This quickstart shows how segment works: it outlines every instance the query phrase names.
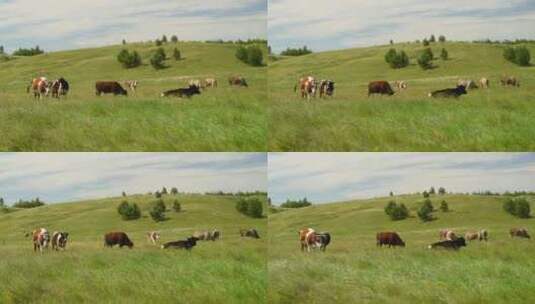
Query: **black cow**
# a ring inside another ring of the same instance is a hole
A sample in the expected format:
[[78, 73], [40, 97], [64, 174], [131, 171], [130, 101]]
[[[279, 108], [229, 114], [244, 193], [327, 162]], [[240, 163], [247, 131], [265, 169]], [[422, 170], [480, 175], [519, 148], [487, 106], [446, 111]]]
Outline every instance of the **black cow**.
[[329, 246], [331, 239], [331, 238], [330, 234], [327, 232], [321, 232], [316, 235], [316, 244], [318, 244], [321, 251], [325, 251], [328, 244]]
[[453, 240], [447, 240], [434, 243], [428, 246], [429, 249], [435, 249], [441, 247], [441, 248], [457, 250], [462, 247], [466, 246], [466, 243], [464, 237], [460, 237]]
[[435, 91], [428, 94], [429, 97], [438, 98], [457, 98], [462, 95], [467, 94], [466, 87], [461, 85], [460, 85], [455, 88], [451, 88], [440, 90]]
[[97, 81], [95, 85], [96, 91], [96, 95], [98, 96], [102, 96], [100, 95], [104, 94], [125, 95], [126, 96], [129, 94], [127, 92], [118, 82], [114, 81]]
[[195, 245], [196, 247], [196, 243], [199, 239], [195, 237], [189, 237], [188, 239], [184, 240], [175, 241], [166, 243], [161, 246], [162, 249], [166, 249], [170, 248], [177, 249], [182, 249], [191, 250]]
[[333, 96], [335, 88], [335, 82], [331, 80], [322, 80], [320, 83], [320, 98], [327, 96]]
[[60, 96], [66, 96], [69, 90], [69, 83], [62, 77], [52, 82], [51, 89], [52, 97], [58, 98], [59, 100]]
[[162, 93], [161, 92], [161, 97], [163, 97], [176, 96], [181, 98], [185, 96], [185, 97], [189, 98], [194, 95], [200, 95], [201, 93], [199, 87], [195, 85], [191, 85], [187, 88], [181, 88], [173, 90], [169, 90]]

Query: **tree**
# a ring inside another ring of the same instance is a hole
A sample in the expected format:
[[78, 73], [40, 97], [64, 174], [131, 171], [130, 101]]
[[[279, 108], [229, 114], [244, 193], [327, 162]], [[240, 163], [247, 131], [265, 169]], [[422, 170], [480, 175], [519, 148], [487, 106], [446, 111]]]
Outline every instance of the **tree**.
[[123, 197], [126, 197], [127, 195], [125, 191], [123, 191], [122, 194]]
[[403, 204], [397, 205], [394, 201], [390, 201], [384, 209], [386, 214], [390, 217], [391, 220], [395, 221], [404, 219], [408, 217], [409, 216], [409, 212], [405, 205]]
[[150, 61], [151, 65], [157, 70], [165, 68], [164, 62], [166, 58], [164, 49], [162, 48], [158, 48], [151, 58]]
[[167, 37], [166, 35], [163, 35], [161, 40], [163, 44], [164, 43], [167, 43], [168, 42]]
[[160, 39], [156, 39], [155, 41], [155, 45], [157, 46], [161, 46], [162, 45], [162, 41]]
[[443, 187], [439, 187], [438, 193], [441, 195], [445, 195], [446, 193], [446, 189]]
[[161, 194], [163, 195], [167, 195], [168, 193], [167, 189], [164, 185], [164, 187], [162, 187]]
[[446, 201], [444, 200], [443, 199], [440, 205], [440, 210], [443, 212], [447, 212], [449, 211], [449, 207]]
[[176, 61], [181, 60], [181, 52], [175, 47], [173, 51], [173, 57]]
[[0, 54], [4, 54], [5, 53], [4, 46], [1, 46], [0, 44]]
[[508, 47], [504, 49], [504, 53], [503, 55], [505, 59], [520, 66], [529, 66], [531, 58], [529, 49], [524, 46], [519, 46], [521, 47]]
[[162, 194], [158, 191], [157, 190], [154, 194], [156, 198], [161, 198]]
[[432, 52], [430, 48], [428, 48], [421, 54], [418, 60], [418, 63], [421, 68], [425, 70], [430, 69], [432, 68], [432, 64], [433, 56]]
[[166, 219], [165, 215], [166, 207], [164, 202], [163, 199], [159, 199], [155, 201], [154, 200], [150, 213], [151, 217], [154, 221], [158, 222], [163, 221]]
[[397, 69], [405, 67], [409, 65], [409, 59], [407, 55], [404, 51], [399, 52], [399, 54], [395, 49], [391, 48], [385, 55], [385, 60], [389, 65], [392, 68]]
[[429, 193], [426, 191], [423, 192], [423, 197], [426, 198], [430, 197], [429, 196]]
[[425, 39], [424, 37], [423, 41], [423, 45], [425, 46], [429, 46], [429, 42], [426, 37]]
[[177, 199], [176, 198], [173, 202], [173, 203], [172, 207], [175, 212], [180, 212], [181, 210], [181, 205]]
[[520, 198], [514, 199], [510, 198], [504, 202], [503, 208], [506, 212], [519, 218], [529, 218], [530, 216], [530, 205], [528, 201], [524, 198]]
[[172, 187], [170, 193], [173, 195], [177, 195], [178, 193], [178, 189], [176, 187]]
[[137, 204], [133, 203], [131, 204], [126, 201], [123, 201], [118, 207], [118, 212], [121, 216], [123, 220], [133, 220], [137, 219], [141, 217], [141, 212]]
[[32, 56], [42, 54], [44, 53], [43, 49], [42, 51], [39, 46], [34, 47], [36, 48], [24, 49], [26, 48], [20, 48], [13, 52], [13, 55], [16, 56]]
[[121, 50], [117, 57], [117, 60], [121, 63], [124, 68], [133, 68], [138, 66], [141, 65], [141, 58], [137, 51], [129, 52], [128, 50], [124, 49], [122, 50]]
[[390, 45], [393, 45], [394, 43], [394, 41], [392, 40], [390, 40]]
[[390, 190], [389, 196], [392, 197], [394, 196], [394, 193], [391, 191]]
[[301, 48], [288, 48], [280, 53], [283, 56], [300, 56], [309, 54], [313, 53], [311, 52], [313, 51], [307, 48], [309, 47], [305, 46]]
[[247, 61], [249, 65], [254, 66], [262, 66], [263, 62], [263, 53], [259, 46], [249, 46], [247, 50]]
[[442, 48], [440, 56], [441, 59], [445, 61], [446, 60], [448, 60], [449, 55], [446, 49], [444, 48]]
[[431, 202], [428, 198], [427, 200], [425, 200], [423, 205], [420, 208], [417, 213], [418, 217], [425, 222], [430, 221], [434, 218], [432, 217], [433, 207]]
[[439, 38], [439, 42], [443, 43], [446, 42], [446, 37], [444, 35], [440, 35]]
[[248, 199], [242, 198], [239, 199], [236, 204], [236, 208], [239, 212], [244, 214], [250, 217], [257, 218], [261, 218], [263, 215], [263, 205], [261, 201], [257, 198], [253, 197]]
[[429, 191], [429, 194], [432, 195], [436, 194], [435, 189], [434, 187], [431, 187]]
[[433, 33], [430, 37], [429, 42], [433, 43], [437, 41], [436, 40], [434, 35]]
[[176, 43], [178, 43], [178, 37], [176, 35], [172, 35], [171, 40], [171, 42]]
[[246, 47], [242, 46], [239, 46], [237, 49], [235, 54], [236, 58], [243, 62], [246, 62], [247, 60], [247, 51]]
[[122, 45], [126, 45], [126, 41], [124, 38], [122, 41]]
[[0, 207], [4, 207], [5, 206], [4, 199], [0, 197]]

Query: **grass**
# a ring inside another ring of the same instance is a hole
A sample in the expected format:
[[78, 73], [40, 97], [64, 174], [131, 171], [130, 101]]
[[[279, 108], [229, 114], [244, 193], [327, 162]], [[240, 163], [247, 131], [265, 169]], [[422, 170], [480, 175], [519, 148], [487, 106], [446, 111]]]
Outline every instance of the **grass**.
[[[165, 63], [168, 67], [157, 71], [149, 65], [149, 58], [157, 47], [148, 43], [139, 43], [50, 53], [32, 57], [21, 57], [5, 62], [0, 62], [0, 132], [4, 135], [0, 140], [0, 151], [266, 151], [267, 126], [266, 67], [255, 68], [245, 65], [234, 57], [236, 46], [228, 44], [215, 44], [196, 42], [181, 42], [177, 44], [168, 43], [164, 47], [169, 58], [172, 54], [172, 49], [176, 47], [182, 52], [183, 60], [168, 59]], [[64, 76], [70, 83], [72, 89], [67, 99], [59, 101], [52, 99], [37, 101], [25, 90], [31, 79], [38, 76], [45, 76], [51, 80]], [[219, 88], [207, 90], [191, 99], [159, 98], [162, 91], [185, 86], [189, 79], [200, 79], [213, 76], [219, 80]], [[94, 83], [98, 80], [133, 80], [139, 80], [138, 92], [127, 97], [95, 97]], [[133, 69], [123, 69], [115, 57], [122, 48], [139, 51], [144, 65]], [[226, 80], [230, 75], [243, 75], [249, 83], [249, 88], [230, 87]]]
[[[405, 220], [393, 222], [388, 219], [383, 209], [391, 198], [382, 198], [321, 205], [271, 214], [269, 220], [268, 301], [272, 303], [506, 303], [530, 303], [535, 295], [534, 281], [535, 261], [531, 256], [535, 246], [532, 240], [510, 239], [508, 232], [511, 227], [527, 227], [531, 232], [535, 231], [534, 219], [517, 219], [505, 213], [502, 209], [503, 197], [485, 196], [451, 195], [431, 197], [436, 210], [442, 198], [447, 201], [451, 211], [446, 213], [435, 211], [436, 220], [424, 224], [415, 217], [416, 209], [423, 200], [420, 195], [395, 196], [396, 201], [405, 203], [413, 216]], [[457, 252], [440, 250], [430, 251], [425, 246], [438, 240], [438, 232], [445, 227], [463, 234], [468, 230], [488, 229], [489, 239], [488, 243], [475, 241]], [[300, 252], [297, 231], [305, 226], [332, 233], [332, 242], [325, 253], [314, 252], [309, 254]], [[376, 248], [375, 234], [380, 231], [397, 231], [407, 244], [406, 248]]]
[[[420, 44], [410, 43], [318, 53], [294, 58], [284, 57], [270, 63], [268, 74], [270, 106], [268, 110], [269, 131], [268, 142], [270, 151], [505, 151], [526, 151], [535, 149], [535, 129], [531, 127], [531, 119], [535, 114], [535, 80], [534, 67], [518, 67], [503, 59], [503, 46], [497, 45], [449, 42], [431, 44], [434, 54], [438, 58], [442, 46], [448, 50], [451, 59], [446, 61], [434, 59], [435, 69], [424, 71], [416, 63], [417, 55], [425, 48]], [[296, 80], [306, 75], [312, 75], [319, 79], [333, 79], [336, 83], [335, 98], [326, 100], [315, 99], [310, 102], [301, 99], [293, 90]], [[489, 78], [492, 86], [487, 90], [474, 90], [457, 100], [431, 99], [426, 95], [431, 91], [455, 86], [459, 78], [479, 80], [482, 76]], [[408, 84], [408, 89], [391, 97], [367, 97], [367, 84], [374, 80], [405, 80]], [[391, 47], [406, 51], [412, 61], [409, 67], [396, 70], [389, 68], [383, 57]], [[499, 86], [499, 80], [504, 74], [517, 76], [521, 82], [521, 88], [503, 87]], [[528, 48], [535, 54], [535, 46], [529, 43]]]
[[[264, 303], [266, 299], [267, 271], [267, 250], [266, 245], [267, 219], [251, 219], [240, 214], [234, 209], [235, 199], [230, 197], [199, 195], [178, 195], [183, 211], [178, 214], [172, 211], [166, 212], [168, 220], [158, 223], [153, 222], [148, 213], [153, 197], [145, 195], [127, 196], [128, 201], [138, 203], [144, 214], [140, 220], [122, 221], [115, 208], [124, 198], [116, 198], [52, 205], [0, 215], [0, 248], [2, 255], [0, 262], [0, 303], [135, 303]], [[163, 242], [187, 238], [196, 230], [214, 229], [222, 230], [222, 240], [201, 242], [190, 252], [179, 250], [164, 250], [147, 242], [145, 233], [154, 229], [161, 232]], [[31, 241], [23, 233], [37, 227], [47, 227], [49, 231], [60, 230], [70, 232], [70, 240], [65, 252], [34, 253]], [[103, 233], [114, 230], [127, 232], [134, 243], [134, 249], [103, 248]], [[257, 228], [262, 238], [258, 240], [239, 237], [238, 228]], [[166, 196], [166, 203], [169, 209], [174, 196]]]

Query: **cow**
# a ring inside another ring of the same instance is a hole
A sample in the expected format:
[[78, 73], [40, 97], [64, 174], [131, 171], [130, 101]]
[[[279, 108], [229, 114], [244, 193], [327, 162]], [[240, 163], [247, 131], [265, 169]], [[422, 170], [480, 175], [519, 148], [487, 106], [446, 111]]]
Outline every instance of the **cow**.
[[48, 96], [49, 92], [50, 86], [46, 78], [44, 77], [37, 77], [39, 78], [34, 78], [27, 87], [26, 91], [29, 93], [31, 88], [32, 92], [33, 91], [35, 100], [36, 99], [41, 99], [44, 97]]
[[452, 98], [457, 98], [462, 95], [467, 94], [466, 88], [464, 86], [460, 85], [455, 88], [451, 88], [440, 90], [435, 91], [428, 94], [429, 97], [438, 98], [449, 98], [454, 97]]
[[315, 77], [309, 76], [308, 77], [300, 78], [298, 82], [294, 87], [294, 92], [297, 92], [298, 87], [299, 88], [301, 97], [310, 100], [311, 98], [316, 96], [316, 92], [318, 84], [314, 78]]
[[330, 233], [326, 232], [321, 232], [317, 234], [316, 235], [316, 247], [319, 247], [320, 251], [321, 251], [325, 252], [326, 248], [330, 243], [331, 242], [331, 238]]
[[248, 85], [246, 79], [241, 76], [231, 76], [230, 78], [229, 76], [228, 82], [230, 86], [239, 86], [248, 87]]
[[107, 94], [122, 95], [127, 96], [128, 94], [127, 92], [118, 82], [114, 81], [97, 81], [95, 84], [96, 92], [96, 96], [100, 96], [103, 94]]
[[38, 228], [40, 229], [35, 229], [32, 233], [32, 239], [34, 247], [34, 251], [35, 251], [39, 250], [42, 254], [44, 248], [45, 249], [48, 248], [50, 241], [50, 236], [48, 230], [44, 228]]
[[453, 231], [449, 229], [443, 229], [439, 231], [439, 239], [442, 240], [455, 240], [457, 237]]
[[478, 89], [478, 87], [475, 81], [471, 80], [460, 79], [457, 84], [457, 86], [464, 86], [466, 90], [467, 89]]
[[66, 96], [69, 90], [69, 83], [62, 77], [58, 79], [53, 81], [50, 87], [51, 92], [51, 96], [59, 99], [61, 95], [62, 96]]
[[195, 79], [190, 79], [188, 82], [188, 84], [191, 88], [191, 86], [195, 86], [199, 88], [199, 89], [203, 89], [204, 88], [204, 84], [201, 80]]
[[193, 237], [197, 238], [199, 240], [210, 240], [214, 241], [220, 238], [221, 236], [221, 234], [219, 230], [215, 229], [211, 231], [198, 231], [194, 232]]
[[489, 88], [490, 84], [490, 82], [488, 78], [484, 77], [482, 78], [481, 78], [479, 82], [480, 86], [480, 87], [485, 89]]
[[69, 233], [67, 232], [61, 232], [55, 231], [52, 235], [52, 239], [51, 241], [52, 245], [52, 249], [55, 249], [57, 252], [60, 248], [64, 250], [66, 249], [66, 247], [69, 235]]
[[511, 238], [516, 237], [525, 238], [530, 239], [530, 235], [528, 234], [528, 230], [525, 228], [513, 228], [511, 229], [510, 230], [510, 236]]
[[240, 229], [240, 236], [243, 237], [249, 237], [259, 239], [260, 237], [256, 229], [252, 228], [250, 229]]
[[428, 246], [428, 249], [433, 249], [440, 248], [457, 250], [461, 248], [462, 247], [466, 246], [466, 242], [464, 238], [460, 237], [454, 240], [446, 240], [434, 243]]
[[471, 241], [479, 239], [479, 233], [477, 232], [469, 232], [465, 233], [465, 238], [467, 241]]
[[134, 245], [130, 239], [128, 237], [126, 233], [122, 232], [111, 232], [104, 235], [104, 246], [107, 247], [112, 247], [118, 244], [121, 249], [124, 245], [132, 249]]
[[335, 86], [335, 82], [331, 80], [321, 80], [319, 84], [319, 92], [320, 98], [326, 97], [327, 96], [332, 97], [334, 94]]
[[195, 85], [191, 85], [187, 88], [181, 88], [173, 90], [169, 90], [162, 93], [161, 92], [161, 97], [166, 97], [175, 96], [181, 98], [185, 96], [185, 97], [190, 98], [194, 95], [200, 95], [201, 93], [199, 87]]
[[207, 78], [204, 80], [204, 84], [207, 89], [209, 87], [213, 88], [217, 88], [218, 84], [217, 79], [213, 78]]
[[502, 76], [501, 80], [500, 81], [502, 85], [503, 86], [507, 86], [520, 87], [520, 81], [514, 76]]
[[378, 247], [382, 247], [384, 245], [388, 245], [389, 248], [393, 246], [398, 246], [405, 247], [405, 243], [396, 232], [378, 232], [376, 236], [376, 244]]
[[147, 235], [148, 241], [155, 245], [158, 240], [159, 242], [160, 238], [160, 233], [155, 231], [150, 231], [152, 232], [148, 232]]
[[483, 229], [478, 232], [478, 237], [479, 241], [488, 241], [488, 234], [487, 230]]
[[162, 245], [161, 246], [162, 249], [170, 249], [168, 248], [175, 249], [182, 249], [191, 250], [195, 245], [196, 247], [196, 243], [199, 239], [195, 237], [190, 237], [185, 240], [174, 241], [172, 242], [168, 242]]
[[403, 91], [403, 90], [407, 89], [408, 86], [406, 82], [404, 81], [395, 81], [394, 83], [394, 87], [399, 91]]
[[136, 80], [127, 80], [123, 82], [126, 87], [130, 89], [134, 94], [135, 92], [139, 82]]
[[394, 95], [394, 91], [390, 85], [387, 81], [373, 81], [369, 83], [368, 88], [368, 97], [369, 97], [373, 94], [387, 95], [391, 96]]

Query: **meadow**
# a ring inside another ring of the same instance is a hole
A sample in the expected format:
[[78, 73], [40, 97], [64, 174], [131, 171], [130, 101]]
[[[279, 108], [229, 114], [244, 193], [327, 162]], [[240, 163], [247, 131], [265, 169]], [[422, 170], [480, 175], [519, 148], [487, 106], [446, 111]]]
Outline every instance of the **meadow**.
[[[171, 211], [166, 212], [167, 221], [156, 223], [147, 214], [154, 196], [142, 195], [49, 205], [0, 215], [0, 303], [221, 303], [264, 303], [266, 299], [267, 273], [267, 218], [252, 219], [235, 211], [235, 197], [183, 194], [176, 196], [168, 195], [164, 196], [168, 209], [175, 198], [181, 203], [182, 211], [178, 213]], [[183, 250], [163, 250], [147, 241], [146, 232], [155, 230], [160, 231], [162, 239], [160, 243], [188, 238], [195, 230], [206, 230], [216, 228], [222, 232], [222, 239], [217, 241], [201, 241], [190, 252]], [[57, 252], [48, 249], [42, 254], [34, 253], [31, 238], [25, 238], [24, 233], [37, 227], [45, 227], [51, 231], [57, 230], [70, 232], [70, 239], [66, 250]], [[112, 231], [125, 231], [134, 243], [133, 249], [123, 248], [104, 248], [103, 234]], [[139, 220], [123, 221], [115, 209], [123, 199], [139, 204], [143, 215]], [[254, 228], [259, 231], [261, 239], [241, 238], [238, 232], [239, 228]]]
[[[198, 42], [185, 42], [163, 44], [167, 54], [170, 58], [176, 46], [181, 52], [182, 60], [176, 61], [172, 58], [165, 61], [167, 68], [156, 71], [149, 63], [151, 54], [156, 50], [155, 44], [149, 42], [47, 53], [31, 57], [18, 57], [6, 62], [0, 62], [0, 133], [4, 134], [0, 140], [0, 151], [212, 151], [265, 151], [267, 126], [266, 109], [267, 104], [266, 67], [250, 67], [235, 58], [236, 45]], [[67, 99], [57, 100], [50, 98], [39, 101], [25, 91], [32, 78], [40, 76], [55, 79], [63, 77], [69, 81], [71, 88]], [[214, 76], [219, 82], [218, 89], [209, 89], [190, 99], [161, 98], [160, 93], [166, 90], [185, 87], [189, 79], [200, 79]], [[129, 92], [129, 97], [95, 96], [95, 84], [96, 80], [139, 80], [139, 85], [136, 93]], [[138, 51], [144, 61], [142, 66], [130, 69], [123, 68], [117, 60], [118, 52], [124, 48]], [[229, 87], [227, 80], [231, 75], [242, 75], [248, 80], [249, 88]]]
[[[424, 71], [417, 65], [417, 57], [425, 47], [415, 43], [402, 43], [391, 45], [323, 52], [297, 57], [282, 57], [269, 63], [268, 77], [270, 105], [268, 111], [269, 136], [269, 151], [498, 151], [526, 151], [535, 149], [535, 130], [532, 126], [532, 119], [535, 114], [535, 67], [519, 67], [503, 59], [503, 45], [461, 42], [431, 43], [434, 54], [437, 59], [443, 47], [449, 52], [449, 60], [434, 59], [434, 69]], [[299, 78], [312, 75], [318, 79], [330, 79], [335, 81], [335, 98], [324, 99], [302, 100], [293, 89]], [[427, 96], [429, 92], [440, 89], [455, 87], [459, 79], [471, 79], [478, 81], [483, 77], [490, 79], [490, 89], [472, 90], [457, 100], [441, 99], [431, 99]], [[375, 96], [368, 98], [367, 93], [368, 82], [377, 80], [402, 80], [408, 82], [408, 89], [391, 97]], [[410, 58], [410, 66], [400, 69], [390, 69], [383, 57], [390, 48], [406, 51]], [[521, 88], [503, 87], [498, 83], [503, 75], [513, 75], [520, 79]], [[532, 54], [535, 53], [535, 44], [526, 44]]]
[[[503, 196], [476, 196], [452, 194], [431, 197], [435, 209], [443, 199], [449, 203], [450, 212], [434, 211], [435, 221], [423, 223], [416, 216], [416, 209], [424, 199], [420, 196], [409, 195], [318, 205], [294, 210], [284, 209], [269, 216], [268, 302], [273, 303], [532, 303], [535, 293], [535, 260], [532, 256], [535, 246], [534, 240], [510, 239], [508, 232], [511, 227], [526, 227], [532, 234], [535, 229], [535, 219], [516, 219], [502, 210]], [[439, 240], [439, 229], [449, 228], [458, 233], [487, 229], [489, 233], [489, 242], [473, 241], [458, 251], [438, 250], [428, 250], [426, 246]], [[301, 253], [297, 232], [304, 227], [331, 232], [332, 240], [325, 252]], [[405, 248], [377, 248], [375, 237], [378, 231], [397, 231], [406, 244]], [[412, 217], [401, 221], [391, 221], [384, 212], [384, 208], [391, 199], [404, 204], [410, 209]], [[535, 198], [529, 197], [532, 207]]]

